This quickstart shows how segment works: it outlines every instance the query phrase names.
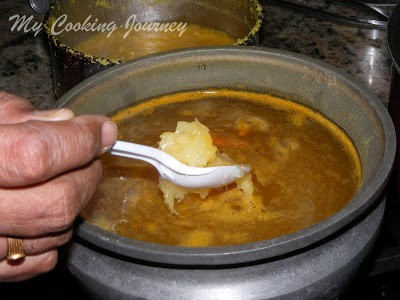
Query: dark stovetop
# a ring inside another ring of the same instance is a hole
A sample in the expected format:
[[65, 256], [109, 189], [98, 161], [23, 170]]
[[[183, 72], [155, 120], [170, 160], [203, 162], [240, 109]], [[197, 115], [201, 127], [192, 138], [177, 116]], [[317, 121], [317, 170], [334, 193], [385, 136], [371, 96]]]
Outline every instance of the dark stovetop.
[[365, 263], [358, 276], [350, 286], [348, 291], [343, 296], [342, 300], [361, 299], [366, 300], [385, 299], [396, 300], [400, 299], [400, 209], [400, 201], [392, 199], [388, 195], [387, 199], [384, 219], [381, 231], [374, 249], [369, 258]]

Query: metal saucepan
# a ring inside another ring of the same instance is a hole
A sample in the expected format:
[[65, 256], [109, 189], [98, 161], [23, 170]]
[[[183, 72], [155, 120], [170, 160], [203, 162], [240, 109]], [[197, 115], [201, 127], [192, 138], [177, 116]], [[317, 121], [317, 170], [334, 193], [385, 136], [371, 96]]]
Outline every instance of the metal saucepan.
[[186, 90], [223, 87], [270, 93], [302, 103], [322, 113], [343, 128], [353, 141], [360, 155], [362, 164], [363, 180], [359, 191], [347, 206], [335, 214], [319, 223], [294, 233], [264, 241], [235, 246], [198, 248], [166, 246], [128, 239], [103, 230], [81, 219], [77, 226], [75, 239], [71, 246], [68, 260], [69, 269], [87, 289], [101, 299], [109, 297], [156, 298], [160, 296], [171, 299], [199, 299], [212, 295], [218, 297], [234, 295], [240, 298], [271, 298], [275, 297], [307, 299], [328, 299], [336, 297], [354, 274], [373, 246], [383, 217], [384, 201], [382, 197], [394, 160], [396, 144], [394, 126], [386, 109], [378, 98], [363, 85], [334, 68], [319, 61], [295, 54], [265, 48], [234, 46], [195, 48], [152, 55], [113, 67], [86, 80], [67, 92], [57, 103], [57, 107], [69, 107], [79, 114], [109, 114], [145, 99]]

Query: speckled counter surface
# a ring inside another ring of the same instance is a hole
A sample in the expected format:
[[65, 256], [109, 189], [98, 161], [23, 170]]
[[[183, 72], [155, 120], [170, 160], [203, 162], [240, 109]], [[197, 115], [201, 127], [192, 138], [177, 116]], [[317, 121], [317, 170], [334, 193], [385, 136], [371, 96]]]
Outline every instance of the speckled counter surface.
[[[265, 13], [265, 27], [262, 33], [261, 46], [291, 51], [322, 60], [348, 73], [368, 86], [381, 100], [385, 105], [388, 103], [391, 65], [386, 46], [386, 31], [371, 29], [367, 29], [331, 22], [296, 11], [271, 5], [268, 0], [262, 1]], [[16, 14], [32, 17], [29, 28], [36, 22], [40, 22], [44, 16], [36, 13], [31, 9], [27, 0], [1, 0], [0, 5], [0, 89], [17, 94], [30, 100], [37, 108], [48, 108], [57, 100], [54, 94], [50, 56], [45, 35], [42, 30], [35, 38], [33, 30], [18, 30], [11, 31], [14, 21], [9, 19]], [[341, 9], [329, 6], [330, 1], [315, 0], [313, 1], [291, 1], [295, 2], [306, 2], [320, 8], [333, 11]], [[364, 12], [359, 11], [360, 17], [365, 17]]]
[[13, 1], [5, 0], [0, 2], [0, 74], [1, 78], [0, 83], [0, 90], [5, 90], [17, 94], [30, 100], [39, 108], [46, 108], [52, 105], [56, 99], [54, 93], [51, 66], [51, 61], [48, 46], [44, 32], [40, 32], [35, 38], [34, 32], [30, 30], [25, 33], [24, 30], [19, 30], [10, 31], [15, 21], [9, 21], [9, 18], [15, 15], [34, 17], [30, 24], [42, 21], [43, 16], [36, 13], [30, 8], [28, 0], [17, 0]]
[[[391, 64], [387, 49], [385, 31], [373, 29], [367, 29], [326, 21], [316, 17], [312, 17], [296, 11], [274, 6], [264, 5], [266, 23], [264, 36], [262, 44], [264, 46], [295, 52], [321, 60], [349, 74], [369, 87], [386, 105], [388, 101], [390, 84]], [[308, 1], [323, 3], [328, 1]], [[296, 1], [305, 4], [307, 1]], [[362, 11], [357, 15], [362, 17]], [[336, 13], [340, 11], [331, 10]]]

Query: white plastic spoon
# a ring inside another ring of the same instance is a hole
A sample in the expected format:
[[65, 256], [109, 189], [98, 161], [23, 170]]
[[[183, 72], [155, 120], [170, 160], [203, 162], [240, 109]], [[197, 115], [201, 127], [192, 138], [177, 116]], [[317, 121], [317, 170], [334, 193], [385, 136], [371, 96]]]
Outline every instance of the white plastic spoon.
[[158, 171], [161, 177], [178, 185], [188, 188], [212, 188], [226, 185], [234, 181], [239, 178], [243, 177], [245, 173], [250, 171], [250, 167], [246, 165], [218, 166], [219, 167], [207, 167], [203, 168], [199, 167], [191, 167], [182, 163], [170, 155], [163, 151], [155, 148], [143, 145], [120, 141], [117, 141], [109, 151], [110, 154], [146, 161], [155, 167]]

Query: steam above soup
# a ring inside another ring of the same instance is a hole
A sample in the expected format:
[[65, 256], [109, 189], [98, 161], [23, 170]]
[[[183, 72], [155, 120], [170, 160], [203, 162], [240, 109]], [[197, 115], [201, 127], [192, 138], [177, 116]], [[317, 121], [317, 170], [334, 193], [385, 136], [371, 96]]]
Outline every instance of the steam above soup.
[[177, 214], [171, 213], [169, 206], [165, 204], [163, 191], [159, 187], [159, 175], [153, 167], [143, 162], [109, 155], [103, 155], [104, 173], [102, 181], [92, 200], [82, 213], [82, 217], [100, 227], [126, 237], [161, 244], [198, 247], [232, 245], [253, 242], [288, 234], [312, 225], [330, 216], [345, 206], [357, 192], [361, 181], [361, 164], [356, 150], [351, 140], [340, 128], [320, 114], [300, 104], [266, 94], [222, 89], [178, 93], [148, 100], [116, 113], [113, 117], [119, 128], [119, 139], [158, 147], [161, 134], [175, 131], [178, 121], [184, 121], [188, 124], [198, 121], [209, 129], [212, 145], [236, 163], [250, 165], [252, 172], [253, 193], [250, 197], [235, 183], [219, 188], [211, 189], [205, 198], [198, 193], [187, 193], [174, 204]]

